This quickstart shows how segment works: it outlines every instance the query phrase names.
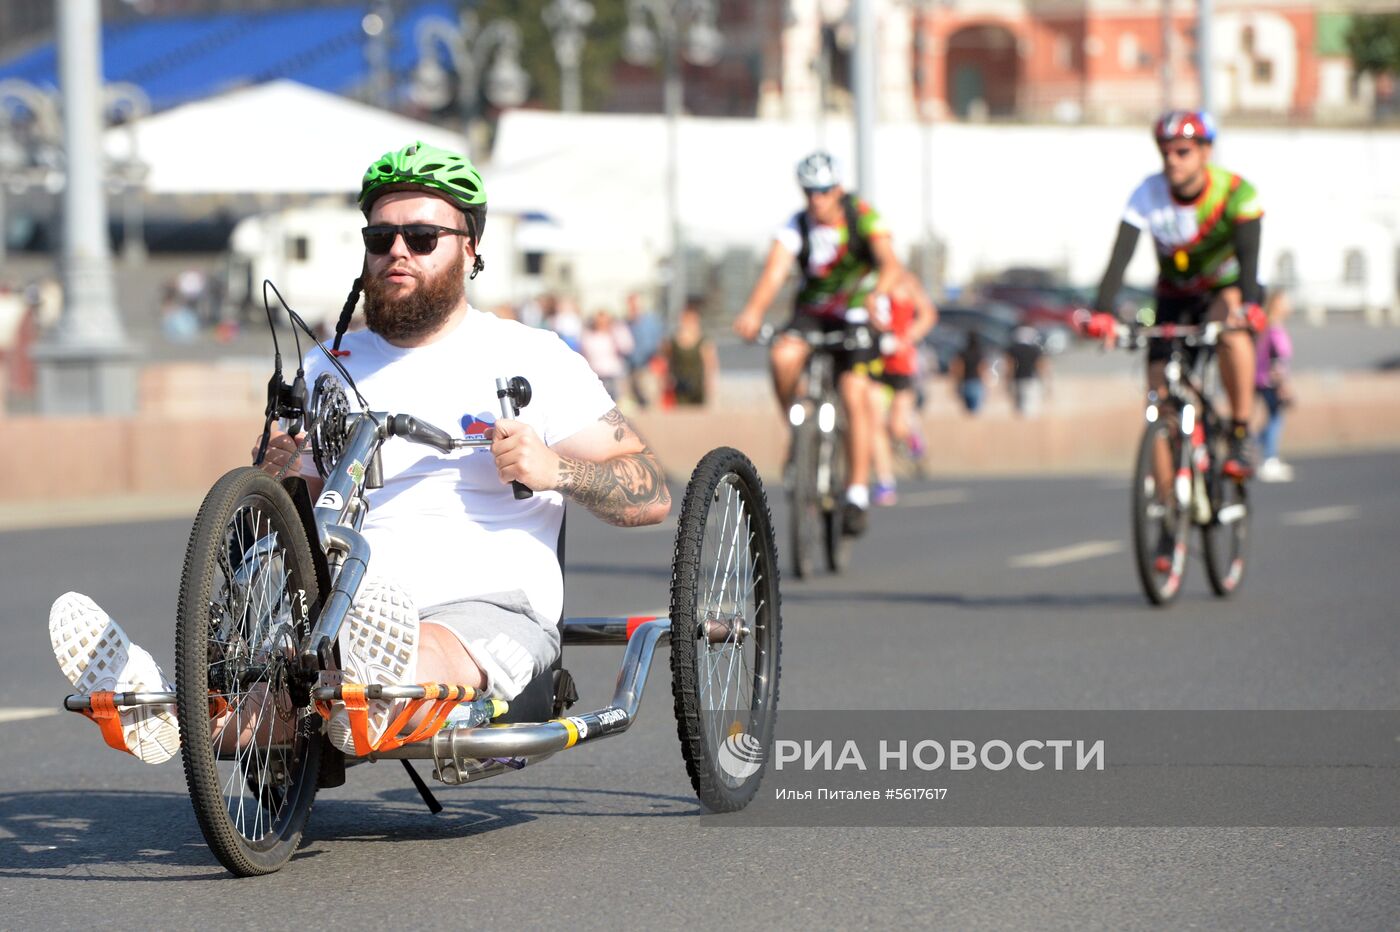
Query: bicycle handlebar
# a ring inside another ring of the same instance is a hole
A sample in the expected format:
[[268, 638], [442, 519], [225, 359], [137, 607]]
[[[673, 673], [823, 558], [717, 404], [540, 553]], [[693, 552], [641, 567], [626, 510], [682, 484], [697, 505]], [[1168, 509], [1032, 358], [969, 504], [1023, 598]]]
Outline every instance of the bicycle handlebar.
[[[374, 420], [382, 420], [387, 436], [395, 436], [432, 447], [444, 453], [459, 449], [491, 446], [492, 440], [483, 437], [456, 439], [440, 428], [407, 414], [373, 415]], [[528, 380], [517, 375], [511, 379], [496, 379], [497, 391], [504, 419], [517, 417], [520, 409], [528, 405], [532, 397], [532, 391]], [[512, 481], [514, 497], [519, 500], [530, 498], [534, 492], [518, 481]]]
[[443, 453], [451, 452], [456, 446], [457, 442], [443, 430], [433, 425], [407, 414], [394, 414], [387, 419], [387, 431], [390, 436], [398, 436], [413, 442], [431, 446]]
[[844, 329], [823, 333], [810, 332], [794, 328], [781, 330], [769, 324], [764, 324], [751, 342], [760, 345], [770, 345], [779, 335], [787, 335], [802, 339], [813, 349], [843, 349], [850, 350], [870, 348], [876, 346], [868, 330], [865, 326], [850, 333]]
[[1251, 331], [1250, 326], [1230, 326], [1217, 322], [1208, 322], [1200, 325], [1165, 324], [1148, 327], [1128, 325], [1119, 327], [1113, 341], [1119, 348], [1134, 349], [1144, 347], [1150, 339], [1176, 340], [1189, 347], [1213, 346], [1217, 344], [1220, 336], [1225, 333]]

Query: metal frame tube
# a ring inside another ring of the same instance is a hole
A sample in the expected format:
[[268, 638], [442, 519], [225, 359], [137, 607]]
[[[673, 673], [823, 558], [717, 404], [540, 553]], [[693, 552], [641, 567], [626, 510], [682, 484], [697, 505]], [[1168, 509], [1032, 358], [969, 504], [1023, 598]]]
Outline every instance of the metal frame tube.
[[[373, 756], [387, 758], [454, 760], [489, 760], [495, 758], [532, 758], [557, 752], [585, 742], [620, 733], [628, 729], [634, 720], [657, 647], [670, 642], [671, 624], [670, 618], [658, 618], [636, 626], [627, 644], [612, 702], [609, 706], [597, 711], [541, 723], [484, 726], [471, 729], [445, 729], [430, 739]], [[585, 619], [610, 623], [613, 637], [617, 625], [626, 626], [627, 619]], [[601, 639], [583, 643], [604, 643]], [[598, 636], [607, 631], [604, 625]]]
[[[152, 705], [174, 705], [177, 701], [175, 692], [123, 692], [113, 694], [114, 704], [120, 708], [125, 708]], [[73, 694], [64, 698], [63, 708], [69, 711], [79, 712], [91, 709], [91, 700], [89, 694]]]
[[327, 597], [313, 629], [301, 650], [302, 661], [307, 669], [326, 669], [329, 659], [327, 653], [352, 605], [366, 572], [370, 556], [370, 547], [364, 537], [346, 526], [322, 523], [320, 527], [323, 540], [328, 542], [328, 549], [340, 550], [344, 555], [339, 564], [332, 590]]

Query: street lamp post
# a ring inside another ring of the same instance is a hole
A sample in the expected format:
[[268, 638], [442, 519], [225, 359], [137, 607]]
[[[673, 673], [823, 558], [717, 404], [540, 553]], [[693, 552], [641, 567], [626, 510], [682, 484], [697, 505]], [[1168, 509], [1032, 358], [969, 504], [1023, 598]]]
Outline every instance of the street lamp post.
[[105, 109], [108, 114], [116, 114], [118, 122], [126, 128], [128, 139], [128, 151], [122, 163], [115, 167], [113, 182], [122, 195], [122, 258], [129, 265], [141, 264], [147, 257], [144, 229], [143, 189], [148, 167], [140, 158], [136, 121], [152, 112], [150, 97], [137, 85], [125, 82], [118, 82], [105, 86]]
[[370, 70], [369, 97], [374, 104], [384, 109], [390, 109], [393, 105], [392, 45], [394, 41], [393, 21], [394, 11], [392, 3], [387, 0], [376, 0], [371, 5], [370, 11], [362, 18], [361, 27], [366, 37], [365, 53]]
[[921, 176], [922, 180], [921, 215], [922, 223], [921, 276], [927, 290], [933, 294], [934, 272], [934, 239], [932, 213], [933, 160], [931, 130], [934, 106], [931, 94], [931, 52], [928, 34], [931, 21], [933, 0], [919, 0], [914, 39], [918, 96], [918, 114], [920, 129]]
[[[518, 61], [521, 42], [518, 26], [508, 20], [498, 19], [479, 27], [476, 13], [464, 12], [458, 24], [439, 17], [425, 17], [418, 25], [415, 36], [418, 50], [418, 61], [412, 93], [416, 102], [431, 109], [441, 108], [450, 98], [448, 76], [437, 58], [437, 46], [444, 48], [451, 59], [458, 81], [458, 100], [464, 132], [469, 132], [478, 115], [478, 100], [483, 91], [489, 101], [498, 106], [517, 106], [527, 98], [530, 79]], [[485, 74], [484, 89], [481, 82], [482, 66], [489, 58], [491, 63]]]
[[[8, 192], [21, 193], [30, 187], [43, 186], [50, 171], [43, 156], [37, 153], [38, 146], [49, 147], [48, 161], [53, 164], [60, 133], [57, 102], [54, 98], [30, 83], [17, 79], [0, 79], [0, 199], [0, 263], [7, 257], [7, 232], [9, 228], [6, 200]], [[16, 123], [29, 124], [27, 146], [19, 137], [15, 130]]]
[[64, 0], [57, 8], [59, 61], [62, 96], [66, 180], [63, 191], [62, 273], [65, 305], [58, 326], [33, 350], [39, 373], [39, 406], [46, 413], [79, 414], [129, 414], [135, 403], [134, 349], [128, 344], [115, 304], [114, 285], [107, 240], [107, 215], [103, 186], [100, 18], [99, 0]]
[[[716, 7], [714, 0], [628, 0], [628, 25], [624, 38], [623, 55], [630, 61], [640, 64], [654, 61], [660, 43], [664, 77], [663, 94], [667, 139], [666, 194], [671, 250], [667, 288], [666, 317], [668, 329], [678, 318], [686, 298], [686, 267], [684, 238], [679, 209], [679, 118], [683, 103], [683, 77], [681, 71], [681, 58], [698, 65], [709, 65], [718, 60], [722, 39], [715, 25]], [[681, 48], [682, 38], [685, 42], [684, 53]], [[651, 27], [645, 21], [649, 16]]]
[[582, 98], [580, 68], [586, 26], [594, 19], [595, 10], [592, 4], [586, 0], [553, 0], [542, 12], [544, 23], [551, 33], [553, 49], [560, 72], [560, 109], [564, 112], [576, 113], [582, 109]]
[[877, 105], [875, 54], [875, 16], [872, 0], [853, 0], [856, 38], [853, 71], [857, 165], [857, 186], [863, 198], [872, 203], [876, 202], [874, 162], [874, 135]]
[[1198, 15], [1196, 45], [1197, 49], [1197, 64], [1200, 86], [1200, 108], [1214, 116], [1212, 50], [1211, 46], [1213, 13], [1212, 0], [1198, 0]]

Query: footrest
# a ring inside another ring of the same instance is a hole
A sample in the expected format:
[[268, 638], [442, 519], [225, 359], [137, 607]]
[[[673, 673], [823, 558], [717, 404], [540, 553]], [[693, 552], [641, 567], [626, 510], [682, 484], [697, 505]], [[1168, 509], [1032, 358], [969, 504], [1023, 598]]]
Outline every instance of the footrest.
[[[466, 686], [428, 683], [408, 686], [392, 685], [367, 685], [347, 683], [338, 686], [322, 687], [313, 690], [316, 709], [328, 722], [332, 714], [331, 702], [340, 701], [347, 711], [356, 756], [362, 757], [374, 753], [388, 751], [429, 738], [444, 727], [452, 710], [462, 703], [474, 701], [476, 697], [475, 689]], [[406, 700], [406, 705], [389, 724], [377, 741], [369, 740], [368, 702], [376, 700]], [[495, 700], [482, 700], [484, 722], [506, 712], [506, 704]], [[426, 704], [429, 710], [418, 727], [403, 736], [399, 734]]]
[[[120, 714], [121, 710], [143, 707], [166, 706], [173, 708], [176, 704], [176, 697], [174, 692], [118, 692], [105, 690], [84, 694], [73, 694], [65, 697], [63, 707], [67, 710], [79, 713], [98, 725], [105, 743], [116, 750], [146, 759], [129, 748]], [[215, 701], [211, 699], [211, 718], [222, 710], [222, 706], [216, 708]], [[217, 702], [224, 703], [220, 697]]]
[[110, 691], [100, 691], [87, 695], [88, 707], [77, 710], [99, 726], [104, 741], [112, 748], [128, 754], [132, 753], [127, 746], [115, 699], [116, 694]]

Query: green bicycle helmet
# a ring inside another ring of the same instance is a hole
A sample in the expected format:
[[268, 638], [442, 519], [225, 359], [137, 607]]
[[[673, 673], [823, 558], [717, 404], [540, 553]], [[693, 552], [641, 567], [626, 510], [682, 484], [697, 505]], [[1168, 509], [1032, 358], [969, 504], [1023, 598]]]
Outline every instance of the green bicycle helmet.
[[484, 183], [478, 171], [467, 157], [418, 141], [399, 150], [386, 153], [368, 168], [363, 178], [358, 202], [367, 218], [379, 195], [408, 187], [426, 188], [452, 203], [464, 212], [471, 222], [474, 244], [480, 240], [486, 219], [487, 201]]

